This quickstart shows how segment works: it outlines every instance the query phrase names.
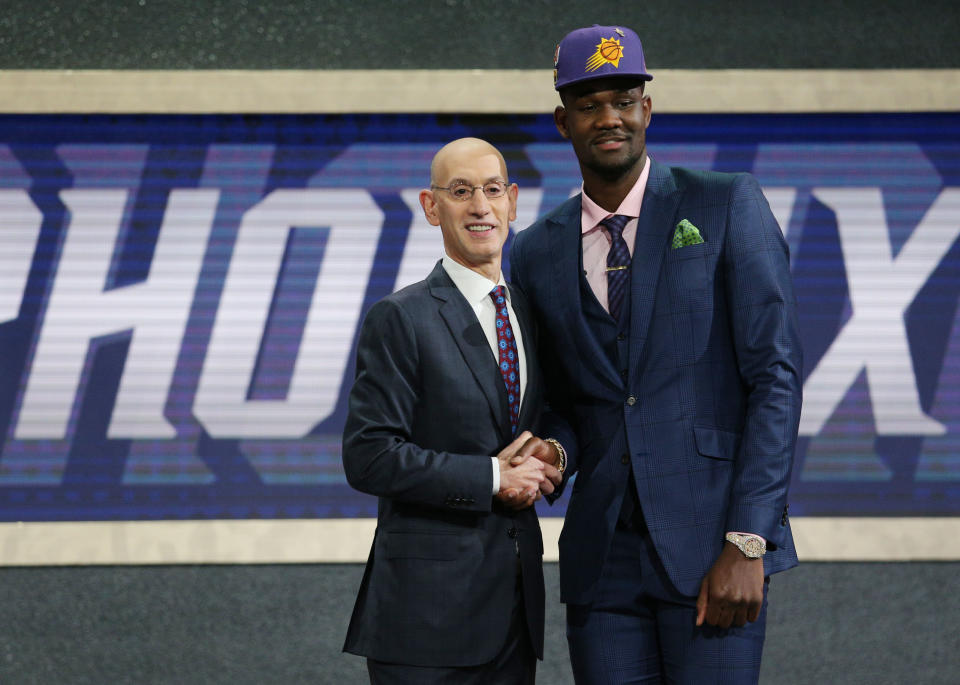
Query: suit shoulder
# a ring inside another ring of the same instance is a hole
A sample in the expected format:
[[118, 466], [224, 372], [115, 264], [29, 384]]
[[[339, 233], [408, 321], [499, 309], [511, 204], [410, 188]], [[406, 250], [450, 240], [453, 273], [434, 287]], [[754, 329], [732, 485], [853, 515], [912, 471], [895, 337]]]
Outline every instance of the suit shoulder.
[[706, 204], [718, 204], [739, 199], [753, 195], [760, 190], [756, 180], [751, 174], [744, 172], [732, 173], [689, 169], [681, 167], [671, 167], [671, 175], [677, 187], [689, 197], [701, 197]]
[[429, 296], [429, 287], [426, 280], [421, 280], [406, 286], [402, 289], [398, 290], [383, 298], [381, 302], [388, 301], [398, 306], [405, 306]]
[[550, 220], [562, 222], [566, 222], [575, 213], [579, 213], [581, 209], [581, 197], [579, 193], [571, 197], [549, 212], [539, 219], [534, 225], [544, 223]]
[[564, 223], [568, 222], [574, 216], [579, 217], [581, 210], [581, 195], [578, 193], [565, 201], [532, 224], [531, 228], [551, 222]]
[[549, 223], [567, 224], [574, 215], [579, 216], [581, 206], [579, 193], [542, 216], [525, 229], [517, 233], [514, 239], [516, 244], [521, 245], [530, 240], [542, 240], [542, 232], [546, 230]]
[[372, 323], [397, 318], [408, 320], [413, 319], [412, 313], [430, 296], [426, 281], [419, 281], [390, 294], [374, 303], [370, 308], [365, 318], [365, 323]]

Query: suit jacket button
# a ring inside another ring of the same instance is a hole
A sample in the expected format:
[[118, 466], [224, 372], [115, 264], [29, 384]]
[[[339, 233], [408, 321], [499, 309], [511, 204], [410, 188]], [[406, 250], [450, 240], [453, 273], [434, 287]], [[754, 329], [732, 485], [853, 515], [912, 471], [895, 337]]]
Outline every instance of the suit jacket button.
[[512, 527], [506, 532], [508, 532], [508, 536], [512, 538], [516, 538], [518, 533], [518, 531], [516, 527]]
[[628, 406], [634, 406], [636, 403], [637, 399], [632, 395], [627, 398], [626, 402]]
[[630, 463], [630, 458], [628, 454], [623, 454], [621, 458], [621, 463], [625, 465]]

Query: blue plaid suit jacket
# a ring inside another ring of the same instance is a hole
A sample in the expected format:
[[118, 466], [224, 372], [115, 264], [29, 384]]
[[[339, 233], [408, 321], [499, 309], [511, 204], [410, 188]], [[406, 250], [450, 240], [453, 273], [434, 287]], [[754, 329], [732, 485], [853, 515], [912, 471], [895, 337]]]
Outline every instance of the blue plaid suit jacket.
[[[695, 597], [701, 580], [719, 555], [726, 531], [754, 532], [769, 540], [764, 570], [771, 574], [797, 564], [787, 512], [787, 495], [801, 406], [801, 351], [787, 245], [756, 181], [749, 175], [691, 171], [652, 163], [638, 226], [631, 272], [629, 367], [625, 379], [600, 347], [581, 309], [581, 196], [575, 196], [516, 236], [511, 251], [511, 282], [525, 293], [539, 323], [540, 356], [550, 405], [541, 434], [558, 438], [569, 454], [564, 485], [576, 473], [560, 543], [561, 600], [586, 605], [594, 596], [632, 465], [644, 517], [663, 565], [679, 591]], [[671, 249], [674, 227], [685, 218], [699, 229], [704, 243]]]

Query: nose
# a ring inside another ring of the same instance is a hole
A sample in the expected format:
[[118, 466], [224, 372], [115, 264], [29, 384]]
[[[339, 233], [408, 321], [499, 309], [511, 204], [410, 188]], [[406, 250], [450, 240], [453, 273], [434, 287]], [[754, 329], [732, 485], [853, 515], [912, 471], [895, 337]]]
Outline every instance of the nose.
[[490, 211], [490, 203], [482, 188], [474, 188], [472, 196], [468, 203], [470, 212], [477, 216], [482, 216]]
[[599, 109], [595, 122], [595, 126], [602, 129], [615, 128], [619, 127], [621, 122], [619, 114], [616, 108], [611, 105], [605, 105]]

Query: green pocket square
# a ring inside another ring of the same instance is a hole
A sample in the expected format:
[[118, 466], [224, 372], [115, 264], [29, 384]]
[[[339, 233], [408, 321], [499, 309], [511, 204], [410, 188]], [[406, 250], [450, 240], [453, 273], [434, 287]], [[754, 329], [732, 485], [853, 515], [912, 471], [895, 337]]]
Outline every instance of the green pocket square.
[[704, 241], [696, 227], [685, 218], [676, 226], [671, 245], [672, 249], [676, 249], [692, 245], [703, 243]]

